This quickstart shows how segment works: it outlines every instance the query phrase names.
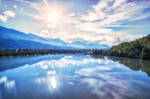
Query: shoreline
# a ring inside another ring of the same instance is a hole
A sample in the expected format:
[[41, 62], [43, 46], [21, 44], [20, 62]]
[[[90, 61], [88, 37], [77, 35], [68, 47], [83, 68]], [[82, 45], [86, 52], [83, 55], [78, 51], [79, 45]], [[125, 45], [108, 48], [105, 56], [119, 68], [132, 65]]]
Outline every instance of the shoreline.
[[32, 55], [38, 55], [41, 54], [39, 55], [52, 54], [74, 54], [81, 53], [88, 54], [90, 50], [84, 49], [15, 49], [9, 50], [11, 49], [7, 49], [5, 50], [0, 50], [0, 56], [20, 56], [18, 55], [22, 56], [23, 54], [23, 56]]

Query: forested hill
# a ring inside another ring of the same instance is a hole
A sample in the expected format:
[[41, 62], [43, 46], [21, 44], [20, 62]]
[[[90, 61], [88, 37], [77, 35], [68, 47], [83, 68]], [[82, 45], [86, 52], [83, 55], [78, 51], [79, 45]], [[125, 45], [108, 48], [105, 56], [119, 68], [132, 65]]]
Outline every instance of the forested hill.
[[92, 52], [95, 54], [99, 54], [111, 56], [127, 57], [134, 58], [150, 59], [150, 34], [140, 39], [130, 42], [125, 42], [118, 45], [117, 46], [113, 46], [112, 48], [107, 51], [101, 51], [103, 50], [99, 51]]

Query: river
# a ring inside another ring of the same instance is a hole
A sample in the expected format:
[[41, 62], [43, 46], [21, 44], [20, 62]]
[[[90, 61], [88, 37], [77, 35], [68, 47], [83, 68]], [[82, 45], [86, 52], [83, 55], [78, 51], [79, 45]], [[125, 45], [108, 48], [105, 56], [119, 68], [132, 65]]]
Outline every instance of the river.
[[150, 61], [134, 59], [125, 58], [109, 57], [100, 57], [78, 54], [74, 55], [70, 54], [57, 54], [53, 55], [46, 55], [30, 56], [8, 57], [1, 57], [0, 60], [0, 99], [150, 99]]

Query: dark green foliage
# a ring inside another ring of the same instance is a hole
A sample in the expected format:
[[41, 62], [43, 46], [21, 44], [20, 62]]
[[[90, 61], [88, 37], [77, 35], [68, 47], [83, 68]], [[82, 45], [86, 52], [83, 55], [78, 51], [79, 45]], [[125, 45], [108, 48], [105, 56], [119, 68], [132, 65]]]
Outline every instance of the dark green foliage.
[[114, 46], [110, 49], [107, 51], [101, 51], [103, 50], [99, 51], [96, 51], [92, 52], [93, 54], [98, 55], [98, 54], [103, 55], [113, 56], [126, 57], [135, 58], [150, 59], [150, 35], [147, 36], [142, 38], [141, 39], [130, 42], [125, 42], [120, 44], [116, 46]]
[[116, 61], [120, 63], [120, 64], [124, 64], [124, 66], [126, 66], [135, 71], [142, 70], [144, 73], [145, 71], [150, 78], [150, 67], [149, 60], [134, 59], [128, 58], [118, 57], [114, 57], [110, 56], [108, 58], [114, 61]]
[[144, 47], [142, 50], [142, 54], [141, 55], [142, 59], [149, 59], [150, 61], [150, 47]]
[[74, 53], [72, 54], [79, 53], [85, 53], [85, 54], [90, 51], [88, 50], [83, 50], [85, 49], [81, 50], [74, 50], [76, 49], [72, 50], [64, 50], [60, 49], [62, 50], [47, 49], [41, 49], [37, 50], [33, 49], [15, 49], [11, 50], [5, 49], [7, 50], [0, 50], [0, 56], [13, 56], [17, 55], [15, 56], [20, 55], [28, 55], [43, 54], [59, 54], [63, 53], [61, 54], [68, 53]]

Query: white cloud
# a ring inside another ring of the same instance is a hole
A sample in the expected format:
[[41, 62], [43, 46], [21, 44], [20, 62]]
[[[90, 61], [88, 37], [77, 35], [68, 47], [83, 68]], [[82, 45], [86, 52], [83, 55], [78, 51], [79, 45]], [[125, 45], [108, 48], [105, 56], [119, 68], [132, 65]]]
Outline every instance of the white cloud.
[[4, 22], [8, 21], [7, 20], [7, 16], [0, 15], [0, 20]]
[[[136, 19], [140, 19], [143, 18], [142, 10], [143, 10], [149, 6], [150, 2], [145, 2], [147, 3], [142, 2], [138, 3], [134, 2], [129, 2], [128, 4], [126, 0], [100, 0], [98, 4], [94, 5], [91, 10], [88, 10], [88, 12], [86, 14], [80, 15], [80, 23], [76, 24], [76, 28], [86, 33], [82, 33], [83, 36], [83, 34], [87, 35], [82, 37], [87, 40], [93, 41], [95, 40], [100, 42], [101, 43], [110, 45], [114, 45], [118, 44], [122, 42], [134, 40], [142, 36], [143, 35], [136, 35], [123, 31], [115, 31], [112, 29], [107, 27], [130, 27], [127, 25], [120, 25], [124, 22], [122, 21], [132, 21]], [[87, 33], [90, 32], [92, 33]], [[144, 5], [146, 6], [143, 6]], [[87, 38], [84, 38], [85, 37]]]
[[37, 14], [32, 15], [34, 14], [28, 14], [38, 20], [40, 20], [46, 23], [47, 24], [52, 24], [49, 26], [55, 26], [53, 25], [58, 26], [60, 27], [61, 26], [65, 26], [67, 24], [71, 24], [76, 22], [76, 19], [72, 17], [76, 16], [74, 15], [76, 14], [72, 13], [71, 14], [68, 12], [67, 11], [68, 8], [64, 6], [58, 5], [48, 4], [47, 0], [44, 0], [44, 4], [40, 3], [41, 4], [31, 4], [34, 9], [35, 7], [35, 10], [39, 13]]
[[70, 13], [72, 14], [67, 15], [71, 17], [75, 16], [75, 13]]
[[40, 31], [43, 33], [49, 33], [49, 31], [45, 29], [45, 30]]
[[[116, 31], [112, 28], [131, 28], [135, 26], [133, 25], [122, 25], [125, 21], [129, 22], [149, 17], [149, 14], [145, 15], [142, 11], [146, 8], [147, 8], [150, 3], [150, 2], [138, 2], [140, 3], [132, 2], [128, 2], [127, 4], [126, 0], [100, 0], [96, 5], [92, 5], [90, 9], [86, 10], [88, 12], [80, 13], [71, 12], [68, 10], [68, 6], [64, 5], [54, 4], [51, 3], [46, 0], [42, 0], [44, 1], [41, 3], [31, 3], [31, 7], [36, 10], [36, 13], [25, 13], [25, 15], [31, 17], [35, 20], [32, 24], [36, 25], [34, 27], [39, 27], [34, 33], [40, 36], [48, 38], [59, 38], [65, 41], [71, 42], [78, 39], [81, 39], [89, 41], [96, 41], [102, 44], [114, 45], [118, 44], [122, 42], [134, 40], [142, 36], [144, 36], [137, 33], [135, 35], [130, 32], [126, 30], [122, 30]], [[1, 20], [6, 20], [7, 22], [7, 17], [1, 16], [0, 17]]]
[[16, 5], [13, 6], [16, 10], [17, 6]]
[[16, 14], [12, 11], [8, 10], [4, 12], [4, 16], [5, 15], [8, 17], [15, 17]]
[[0, 15], [0, 20], [4, 22], [5, 22], [10, 18], [15, 17], [16, 13], [10, 10], [6, 10], [8, 11], [2, 12], [4, 13]]

